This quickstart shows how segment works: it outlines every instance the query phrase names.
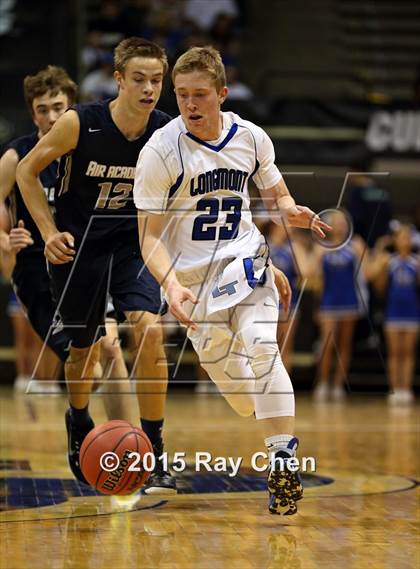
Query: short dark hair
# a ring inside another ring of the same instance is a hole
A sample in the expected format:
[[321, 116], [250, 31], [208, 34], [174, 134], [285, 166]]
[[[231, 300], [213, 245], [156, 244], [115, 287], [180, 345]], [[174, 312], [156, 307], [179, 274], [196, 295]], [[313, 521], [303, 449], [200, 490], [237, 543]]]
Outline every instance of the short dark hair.
[[155, 43], [139, 37], [131, 37], [121, 41], [114, 50], [114, 65], [116, 70], [123, 74], [127, 63], [131, 59], [135, 57], [152, 58], [157, 59], [162, 62], [164, 74], [168, 71], [168, 63], [165, 50]]
[[69, 76], [65, 70], [61, 67], [50, 65], [46, 68], [33, 75], [29, 75], [24, 78], [24, 93], [25, 99], [31, 113], [33, 113], [32, 103], [35, 98], [42, 96], [49, 92], [54, 96], [61, 92], [68, 96], [69, 107], [76, 102], [78, 88], [75, 82]]

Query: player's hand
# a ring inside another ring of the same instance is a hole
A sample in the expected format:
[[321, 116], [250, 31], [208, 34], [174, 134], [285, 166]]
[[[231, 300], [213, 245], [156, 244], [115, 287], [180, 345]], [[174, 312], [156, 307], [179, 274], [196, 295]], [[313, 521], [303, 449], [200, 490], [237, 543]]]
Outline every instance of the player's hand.
[[184, 310], [182, 306], [185, 301], [189, 301], [196, 305], [199, 302], [193, 293], [188, 288], [184, 287], [177, 281], [171, 281], [166, 288], [165, 292], [166, 299], [171, 313], [179, 322], [187, 327], [191, 327], [193, 330], [197, 330], [197, 326], [191, 319]]
[[34, 242], [29, 231], [25, 227], [23, 220], [19, 220], [17, 227], [12, 229], [9, 235], [9, 241], [10, 251], [16, 254], [23, 249], [29, 246], [33, 245]]
[[48, 260], [53, 264], [64, 264], [73, 261], [75, 256], [74, 243], [74, 238], [69, 232], [58, 232], [51, 235], [47, 240], [45, 244], [44, 253]]
[[271, 268], [274, 274], [275, 285], [278, 291], [283, 308], [285, 313], [288, 313], [291, 303], [292, 293], [289, 281], [285, 274], [275, 266], [271, 264]]
[[324, 230], [331, 231], [332, 227], [321, 220], [319, 216], [309, 208], [305, 206], [296, 205], [286, 208], [283, 210], [289, 224], [294, 227], [305, 228], [310, 229], [323, 239], [326, 237]]

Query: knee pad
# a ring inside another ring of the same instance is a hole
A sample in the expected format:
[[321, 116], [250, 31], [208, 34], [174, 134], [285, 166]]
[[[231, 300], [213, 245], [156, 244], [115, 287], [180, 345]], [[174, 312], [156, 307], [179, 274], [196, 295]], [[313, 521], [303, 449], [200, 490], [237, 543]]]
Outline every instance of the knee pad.
[[254, 397], [255, 405], [255, 414], [257, 419], [263, 419], [284, 416], [295, 416], [295, 403], [293, 387], [289, 375], [278, 353], [274, 360], [271, 371], [268, 376], [256, 381], [259, 393], [256, 393]]
[[252, 415], [254, 411], [254, 398], [253, 394], [255, 381], [253, 377], [248, 379], [240, 380], [232, 378], [225, 368], [225, 359], [224, 361], [214, 364], [205, 363], [201, 364], [228, 403], [237, 414], [244, 417]]

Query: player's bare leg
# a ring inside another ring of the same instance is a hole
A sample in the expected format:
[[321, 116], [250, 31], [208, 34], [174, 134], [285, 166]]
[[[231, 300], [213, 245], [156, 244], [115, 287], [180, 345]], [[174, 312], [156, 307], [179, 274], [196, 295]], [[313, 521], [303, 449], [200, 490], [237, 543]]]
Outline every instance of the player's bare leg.
[[61, 392], [57, 383], [62, 367], [60, 360], [51, 348], [39, 340], [40, 348], [38, 360], [32, 374], [36, 379], [37, 381], [32, 383], [30, 387], [30, 392], [47, 393], [53, 394]]
[[88, 408], [90, 395], [100, 355], [100, 341], [91, 346], [86, 348], [77, 348], [71, 347], [69, 356], [65, 364], [65, 370], [70, 406], [66, 413], [66, 425], [68, 436], [68, 458], [70, 467], [74, 475], [82, 482], [87, 483], [81, 471], [79, 457], [81, 445], [88, 432], [95, 426], [89, 414]]
[[334, 320], [321, 318], [319, 323], [320, 327], [320, 355], [318, 364], [316, 385], [314, 393], [315, 400], [322, 401], [328, 397], [328, 391], [329, 387], [328, 383], [333, 361], [334, 349], [334, 336], [337, 324]]
[[101, 340], [101, 350], [100, 359], [102, 370], [102, 383], [99, 388], [104, 404], [107, 416], [109, 420], [120, 419], [130, 420], [130, 384], [128, 378], [128, 373], [121, 348], [117, 322], [113, 319], [107, 318], [106, 323], [106, 335]]
[[337, 344], [338, 355], [333, 380], [333, 386], [332, 395], [333, 399], [338, 400], [342, 399], [346, 394], [343, 387], [345, 381], [348, 374], [352, 352], [352, 343], [356, 321], [353, 317], [340, 322], [338, 325]]
[[88, 406], [94, 377], [95, 366], [99, 360], [100, 352], [100, 343], [98, 342], [91, 346], [86, 348], [76, 348], [71, 346], [69, 356], [65, 364], [65, 369], [67, 386], [70, 404], [76, 409], [83, 409]]
[[[166, 357], [163, 345], [163, 331], [159, 316], [148, 312], [130, 312], [126, 314], [131, 326], [136, 348], [136, 354], [132, 374], [136, 383], [136, 390], [141, 418], [141, 426], [152, 443], [156, 458], [162, 455], [163, 451], [162, 433], [165, 411], [168, 377]], [[163, 461], [157, 460], [155, 469], [148, 481], [145, 488], [145, 493], [176, 493], [176, 480], [169, 472], [163, 470]]]
[[414, 395], [412, 390], [415, 366], [415, 352], [417, 341], [417, 330], [405, 330], [401, 335], [401, 339], [403, 346], [400, 374], [401, 372], [401, 386], [403, 391], [402, 402], [405, 403], [411, 403], [414, 399]]
[[385, 334], [387, 350], [387, 373], [390, 390], [389, 397], [389, 402], [392, 404], [398, 403], [400, 395], [400, 364], [402, 353], [402, 346], [400, 330], [386, 326], [385, 330]]
[[15, 363], [17, 372], [14, 385], [14, 389], [16, 393], [21, 393], [26, 392], [32, 370], [30, 367], [31, 363], [28, 356], [27, 347], [29, 343], [28, 338], [28, 329], [30, 325], [22, 310], [18, 308], [18, 311], [12, 313], [10, 317], [13, 329], [15, 352], [16, 352]]

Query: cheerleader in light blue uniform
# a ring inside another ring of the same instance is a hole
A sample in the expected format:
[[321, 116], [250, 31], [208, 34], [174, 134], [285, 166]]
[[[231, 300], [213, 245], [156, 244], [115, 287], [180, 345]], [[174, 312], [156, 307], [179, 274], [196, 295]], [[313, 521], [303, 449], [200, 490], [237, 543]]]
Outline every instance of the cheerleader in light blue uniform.
[[[335, 400], [342, 400], [346, 393], [344, 386], [351, 360], [354, 330], [357, 320], [364, 314], [367, 301], [367, 290], [364, 277], [364, 271], [361, 266], [365, 245], [361, 237], [355, 236], [346, 242], [350, 229], [347, 218], [342, 213], [338, 212], [331, 215], [330, 223], [334, 227], [330, 239], [330, 248], [315, 246], [313, 261], [313, 273], [321, 277], [321, 296], [319, 312], [320, 342], [320, 355], [317, 372], [317, 382], [314, 394], [315, 399], [319, 401], [325, 400], [330, 396]], [[330, 387], [330, 376], [333, 365], [334, 355], [336, 356], [335, 368]]]
[[281, 304], [280, 307], [277, 335], [277, 339], [283, 362], [289, 373], [291, 369], [291, 355], [293, 352], [295, 337], [299, 319], [299, 305], [298, 307], [300, 281], [306, 276], [308, 263], [307, 260], [307, 254], [304, 246], [299, 239], [299, 234], [291, 228], [286, 231], [282, 225], [271, 224], [268, 233], [268, 241], [270, 249], [270, 258], [274, 266], [281, 270], [286, 276], [290, 284], [291, 292], [291, 300], [289, 312], [285, 312]]
[[[375, 249], [374, 259], [369, 274], [375, 285], [385, 291], [386, 298], [384, 320], [384, 327], [387, 349], [387, 370], [390, 388], [389, 399], [390, 404], [409, 404], [414, 401], [414, 395], [412, 389], [414, 375], [416, 348], [420, 318], [420, 303], [419, 294], [420, 272], [420, 256], [413, 252], [413, 245], [412, 232], [409, 225], [401, 224], [390, 240], [381, 239]], [[393, 246], [395, 253], [389, 253], [385, 249], [389, 241]]]

